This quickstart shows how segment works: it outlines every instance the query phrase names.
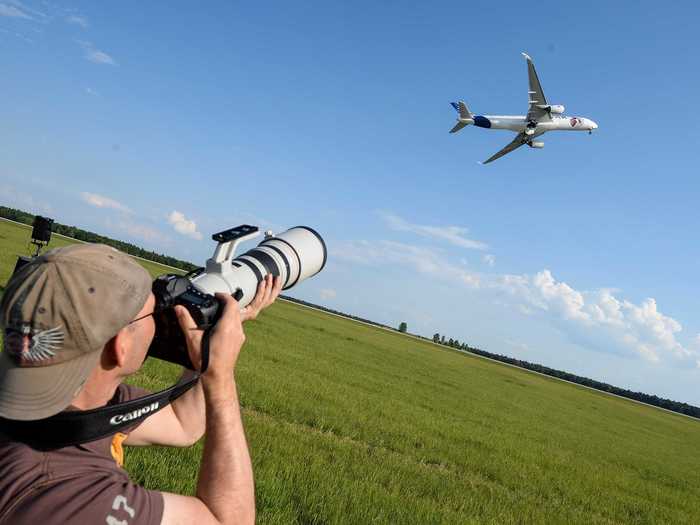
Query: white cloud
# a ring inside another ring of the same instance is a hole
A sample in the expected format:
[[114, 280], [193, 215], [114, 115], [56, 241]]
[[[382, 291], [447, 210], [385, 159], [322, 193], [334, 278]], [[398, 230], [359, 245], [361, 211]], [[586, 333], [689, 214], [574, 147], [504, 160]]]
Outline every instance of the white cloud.
[[86, 50], [86, 58], [90, 61], [97, 64], [101, 64], [116, 65], [116, 63], [112, 57], [106, 53], [102, 51], [94, 49]]
[[132, 213], [128, 207], [117, 201], [105, 196], [86, 192], [82, 192], [81, 195], [82, 200], [94, 207], [113, 209], [127, 213]]
[[99, 93], [95, 90], [93, 88], [87, 87], [86, 86], [85, 91], [88, 95], [95, 96], [99, 96]]
[[86, 17], [77, 15], [71, 15], [66, 17], [66, 21], [70, 24], [77, 25], [85, 29], [89, 27], [89, 23]]
[[388, 263], [397, 264], [414, 269], [420, 273], [430, 275], [440, 279], [459, 283], [471, 288], [478, 288], [480, 284], [480, 276], [459, 265], [452, 264], [437, 250], [433, 250], [412, 245], [385, 240], [369, 242], [368, 240], [342, 242], [335, 245], [332, 252], [334, 257], [345, 261], [368, 265], [380, 265], [384, 266]]
[[333, 289], [325, 288], [327, 289], [321, 289], [319, 293], [319, 295], [322, 300], [326, 300], [335, 298], [337, 296], [337, 292]]
[[167, 239], [162, 233], [155, 229], [146, 225], [125, 221], [120, 221], [113, 226], [125, 232], [134, 237], [140, 238], [148, 241], [165, 242]]
[[389, 228], [398, 231], [407, 231], [421, 236], [444, 241], [459, 247], [470, 249], [484, 250], [488, 248], [488, 245], [482, 242], [466, 238], [465, 236], [468, 232], [467, 228], [456, 226], [430, 226], [411, 224], [398, 216], [387, 212], [380, 212], [380, 214]]
[[616, 297], [611, 289], [602, 289], [594, 291], [578, 291], [567, 284], [556, 280], [550, 271], [546, 269], [531, 277], [510, 275], [500, 276], [493, 286], [507, 291], [525, 303], [518, 306], [547, 313], [552, 321], [575, 342], [590, 348], [638, 356], [653, 363], [668, 360], [677, 364], [695, 366], [700, 350], [685, 347], [675, 338], [682, 330], [681, 324], [674, 319], [661, 313], [654, 298], [648, 298], [638, 304]]
[[75, 41], [83, 48], [85, 55], [84, 55], [87, 60], [97, 64], [117, 65], [116, 61], [112, 57], [106, 53], [100, 50], [95, 48], [91, 42], [79, 40]]
[[495, 264], [495, 256], [492, 254], [486, 254], [482, 257], [482, 261], [490, 267], [493, 267]]
[[437, 280], [490, 294], [498, 294], [502, 297], [503, 292], [515, 300], [513, 306], [524, 315], [532, 316], [539, 315], [552, 323], [575, 343], [589, 349], [641, 358], [649, 362], [668, 362], [680, 366], [700, 366], [700, 335], [686, 347], [678, 340], [683, 330], [678, 321], [660, 311], [655, 299], [649, 298], [637, 304], [620, 297], [618, 290], [606, 289], [582, 291], [556, 279], [548, 268], [533, 275], [492, 274], [472, 272], [462, 264], [454, 264], [441, 251], [387, 240], [373, 241], [360, 240], [336, 243], [331, 254], [334, 259], [358, 264], [382, 267], [401, 266]]
[[180, 211], [172, 211], [168, 217], [168, 221], [178, 233], [192, 238], [198, 240], [202, 239], [202, 234], [197, 229], [196, 223], [192, 220], [187, 219]]
[[25, 19], [32, 20], [33, 18], [23, 10], [13, 5], [9, 5], [4, 3], [0, 3], [0, 16], [15, 18], [20, 18]]
[[46, 13], [29, 6], [19, 0], [4, 0], [1, 4], [9, 7], [12, 6], [17, 9], [24, 13], [25, 16], [22, 16], [22, 18], [29, 18], [33, 20], [37, 20], [41, 22], [45, 21], [49, 18]]

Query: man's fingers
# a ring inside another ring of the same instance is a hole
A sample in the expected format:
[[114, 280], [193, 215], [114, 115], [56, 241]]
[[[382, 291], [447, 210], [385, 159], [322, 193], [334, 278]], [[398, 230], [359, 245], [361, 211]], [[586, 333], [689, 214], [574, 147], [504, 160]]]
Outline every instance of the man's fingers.
[[261, 302], [261, 306], [265, 307], [269, 305], [270, 297], [272, 293], [273, 285], [273, 277], [271, 274], [267, 274], [264, 281], [265, 282], [265, 286], [263, 290], [263, 296]]
[[272, 292], [272, 301], [274, 301], [279, 295], [282, 289], [283, 283], [280, 275], [274, 278], [274, 284]]
[[259, 309], [264, 303], [268, 287], [268, 277], [266, 276], [259, 284], [257, 292], [255, 297], [252, 303], [254, 309]]
[[218, 300], [223, 303], [223, 310], [221, 318], [217, 323], [217, 325], [224, 323], [225, 324], [240, 322], [240, 312], [238, 303], [231, 295], [224, 293], [216, 293], [215, 295]]
[[241, 310], [241, 317], [243, 321], [252, 320], [256, 319], [260, 312], [269, 306], [275, 301], [283, 286], [283, 282], [280, 276], [274, 276], [271, 274], [267, 274], [264, 279], [260, 281], [257, 290], [256, 295], [249, 305]]
[[179, 324], [183, 332], [187, 333], [188, 331], [195, 330], [198, 328], [194, 320], [189, 312], [185, 307], [181, 305], [177, 305], [175, 308], [175, 313]]

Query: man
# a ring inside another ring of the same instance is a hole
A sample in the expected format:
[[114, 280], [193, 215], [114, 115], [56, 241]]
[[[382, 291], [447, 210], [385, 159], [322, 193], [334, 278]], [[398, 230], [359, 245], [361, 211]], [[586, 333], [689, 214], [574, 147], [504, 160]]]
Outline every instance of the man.
[[[255, 517], [253, 474], [241, 418], [234, 376], [235, 363], [245, 339], [241, 322], [254, 318], [278, 297], [282, 282], [269, 276], [261, 282], [254, 301], [241, 311], [236, 300], [225, 294], [216, 295], [225, 308], [209, 339], [210, 361], [198, 384], [171, 404], [126, 431], [98, 441], [42, 452], [4, 436], [0, 427], [0, 524], [103, 523], [110, 525], [149, 525], [254, 523]], [[75, 245], [46, 252], [17, 273], [7, 284], [0, 306], [0, 319], [5, 337], [0, 359], [0, 417], [21, 420], [43, 419], [64, 410], [89, 410], [143, 396], [145, 391], [123, 384], [123, 380], [140, 369], [155, 333], [154, 302], [149, 274], [127, 255], [105, 245]], [[131, 482], [122, 467], [122, 445], [147, 445], [190, 446], [207, 431], [195, 497], [147, 490]], [[176, 314], [195, 368], [201, 363], [202, 334], [185, 308], [178, 305]]]

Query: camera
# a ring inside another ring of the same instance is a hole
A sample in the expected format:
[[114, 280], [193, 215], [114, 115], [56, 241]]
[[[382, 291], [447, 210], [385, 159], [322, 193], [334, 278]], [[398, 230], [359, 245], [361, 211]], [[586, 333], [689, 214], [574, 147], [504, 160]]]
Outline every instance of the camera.
[[[218, 243], [213, 255], [206, 263], [206, 267], [194, 271], [184, 276], [169, 274], [158, 277], [154, 282], [152, 289], [156, 299], [155, 313], [156, 333], [147, 355], [194, 369], [190, 359], [185, 340], [174, 312], [174, 306], [181, 305], [187, 308], [198, 326], [206, 331], [215, 325], [221, 314], [222, 309], [214, 294], [218, 292], [231, 294], [243, 308], [253, 300], [259, 283], [269, 274], [281, 277], [284, 291], [321, 271], [326, 264], [327, 250], [324, 240], [315, 230], [305, 226], [293, 227], [277, 235], [267, 232], [263, 241], [256, 247], [234, 258], [236, 248], [240, 243], [258, 236], [260, 232], [256, 226], [241, 225], [212, 235], [212, 239]], [[203, 355], [203, 371], [206, 366], [207, 355]], [[203, 354], [209, 350], [203, 347]]]

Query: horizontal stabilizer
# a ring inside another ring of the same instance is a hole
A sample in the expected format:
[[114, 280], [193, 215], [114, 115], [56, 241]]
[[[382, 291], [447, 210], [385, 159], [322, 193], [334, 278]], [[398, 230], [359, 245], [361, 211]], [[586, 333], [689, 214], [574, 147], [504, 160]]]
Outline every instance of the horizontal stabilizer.
[[450, 133], [455, 133], [459, 131], [463, 128], [468, 125], [467, 123], [463, 122], [458, 122], [450, 131]]

